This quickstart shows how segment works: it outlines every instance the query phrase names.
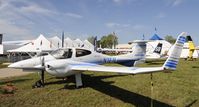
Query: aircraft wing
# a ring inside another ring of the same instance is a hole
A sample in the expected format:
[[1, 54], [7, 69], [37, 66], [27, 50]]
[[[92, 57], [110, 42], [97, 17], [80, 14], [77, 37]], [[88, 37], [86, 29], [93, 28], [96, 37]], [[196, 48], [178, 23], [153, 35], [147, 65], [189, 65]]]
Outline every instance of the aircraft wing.
[[132, 74], [139, 74], [146, 73], [159, 72], [164, 70], [164, 68], [162, 67], [147, 67], [143, 68], [135, 67], [113, 67], [98, 65], [72, 65], [71, 68], [72, 70], [81, 71], [86, 71], [101, 72], [113, 72], [117, 73]]

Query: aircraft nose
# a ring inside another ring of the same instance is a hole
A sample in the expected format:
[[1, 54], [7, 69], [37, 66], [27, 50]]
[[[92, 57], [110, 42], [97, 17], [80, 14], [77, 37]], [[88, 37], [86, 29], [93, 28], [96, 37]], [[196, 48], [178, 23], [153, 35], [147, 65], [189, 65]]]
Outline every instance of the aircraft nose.
[[27, 61], [21, 61], [13, 63], [8, 66], [10, 68], [20, 68], [18, 69], [25, 67], [29, 64]]

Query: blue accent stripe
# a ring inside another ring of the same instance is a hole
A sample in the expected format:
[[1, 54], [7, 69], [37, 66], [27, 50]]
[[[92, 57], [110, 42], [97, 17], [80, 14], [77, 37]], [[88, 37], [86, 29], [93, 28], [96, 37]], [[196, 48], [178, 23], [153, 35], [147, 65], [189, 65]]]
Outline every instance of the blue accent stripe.
[[167, 64], [164, 66], [172, 68], [176, 68], [176, 65]]
[[172, 65], [176, 66], [178, 64], [172, 63], [166, 63], [166, 65], [169, 64], [167, 65]]
[[186, 42], [186, 38], [182, 36], [180, 36], [177, 42], [178, 43], [184, 44]]
[[177, 65], [179, 63], [173, 62], [168, 61], [167, 63], [170, 64]]
[[83, 63], [85, 64], [71, 64], [69, 65], [76, 66], [97, 66], [97, 64]]
[[181, 41], [177, 41], [179, 42], [178, 43], [183, 44], [185, 43]]
[[172, 67], [176, 66], [175, 67], [178, 65], [175, 65], [167, 63], [166, 65], [169, 66], [174, 66]]
[[167, 67], [176, 69], [178, 62], [179, 61], [172, 60], [168, 60], [165, 65]]
[[177, 64], [178, 62], [179, 61], [171, 60], [166, 61], [168, 62], [172, 62]]

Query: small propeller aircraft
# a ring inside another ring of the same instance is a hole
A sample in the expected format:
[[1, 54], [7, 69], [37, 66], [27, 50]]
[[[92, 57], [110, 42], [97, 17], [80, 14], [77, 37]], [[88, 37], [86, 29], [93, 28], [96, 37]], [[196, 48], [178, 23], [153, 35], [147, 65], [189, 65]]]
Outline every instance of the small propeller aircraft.
[[[153, 51], [151, 51], [151, 50], [147, 52], [146, 53], [146, 60], [149, 60], [147, 59], [152, 60], [150, 59], [154, 60], [166, 58], [166, 55], [164, 56], [165, 55], [161, 55], [161, 53], [163, 45], [162, 43], [158, 43], [156, 47], [155, 46]], [[103, 48], [105, 49], [98, 48], [98, 50], [97, 51], [101, 53], [107, 52], [116, 53], [129, 53], [133, 51], [133, 47], [132, 49], [109, 49]], [[147, 42], [145, 43], [152, 41], [150, 40], [141, 40], [143, 41]], [[133, 43], [135, 42], [131, 42], [129, 43]]]
[[145, 60], [146, 48], [146, 42], [144, 41], [135, 41], [136, 45], [133, 52], [124, 55], [112, 56], [104, 55], [104, 54], [93, 51], [83, 48], [61, 48], [52, 52], [47, 55], [38, 55], [29, 59], [28, 59], [14, 63], [8, 66], [8, 67], [22, 69], [25, 71], [36, 71], [40, 73], [41, 80], [40, 80], [35, 83], [35, 87], [39, 87], [44, 85], [44, 72], [46, 69], [45, 64], [50, 61], [55, 61], [61, 59], [73, 61], [88, 63], [95, 64], [113, 63], [117, 63], [128, 67], [133, 66], [138, 63], [142, 62]]
[[[75, 75], [76, 85], [77, 88], [83, 86], [81, 75], [81, 73], [85, 71], [102, 72], [111, 72], [127, 74], [138, 74], [149, 73], [158, 72], [162, 71], [175, 70], [179, 60], [183, 45], [186, 40], [187, 39], [183, 36], [187, 34], [184, 32], [179, 35], [179, 36], [175, 44], [174, 45], [174, 49], [162, 67], [147, 67], [143, 68], [139, 67], [131, 67], [129, 66], [133, 64], [139, 59], [145, 58], [144, 57], [143, 50], [142, 46], [138, 45], [135, 47], [141, 47], [132, 53], [130, 53], [125, 55], [113, 56], [109, 56], [94, 52], [93, 52], [83, 49], [74, 48], [60, 49], [56, 51], [50, 55], [36, 58], [29, 59], [11, 64], [11, 65], [8, 66], [12, 68], [17, 68], [27, 70], [40, 70], [41, 74], [41, 80], [40, 80], [35, 83], [35, 87], [43, 87], [44, 85], [44, 71], [47, 71], [48, 73], [57, 77], [66, 77], [71, 75]], [[121, 64], [127, 66], [125, 67], [116, 67], [106, 66], [100, 65], [108, 62], [112, 62]], [[143, 46], [146, 48], [146, 45]]]

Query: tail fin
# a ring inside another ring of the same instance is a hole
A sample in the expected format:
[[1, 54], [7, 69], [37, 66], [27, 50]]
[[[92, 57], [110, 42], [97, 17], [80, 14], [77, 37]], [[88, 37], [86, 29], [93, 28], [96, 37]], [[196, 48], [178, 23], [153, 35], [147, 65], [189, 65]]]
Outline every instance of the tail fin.
[[191, 37], [192, 36], [186, 36], [186, 41], [193, 41]]
[[133, 55], [136, 59], [136, 57], [139, 59], [145, 59], [146, 53], [146, 42], [144, 41], [139, 41], [141, 42], [137, 42], [136, 45], [135, 44], [133, 51], [134, 49], [133, 54]]
[[174, 47], [170, 55], [166, 61], [163, 66], [164, 69], [172, 70], [176, 70], [177, 65], [179, 61], [180, 56], [183, 48], [184, 43], [186, 42], [186, 38], [185, 37], [187, 34], [184, 32], [182, 32], [178, 37], [174, 45]]
[[157, 47], [155, 48], [154, 53], [161, 54], [162, 48], [163, 43], [162, 45], [162, 43], [158, 43]]
[[149, 41], [145, 40], [136, 40], [130, 43], [134, 43], [136, 45], [133, 45], [133, 49], [132, 47], [133, 52], [125, 55], [124, 56], [131, 58], [140, 60], [141, 59], [145, 59], [146, 55], [146, 43]]
[[117, 63], [119, 64], [123, 64], [122, 65], [130, 67], [130, 66], [135, 65], [135, 61], [139, 61], [143, 62], [145, 60], [146, 54], [146, 42], [148, 41], [142, 40], [138, 40], [130, 43], [135, 43], [135, 44], [132, 49], [134, 51], [132, 52], [127, 54], [115, 56], [112, 57], [115, 57], [117, 59]]

